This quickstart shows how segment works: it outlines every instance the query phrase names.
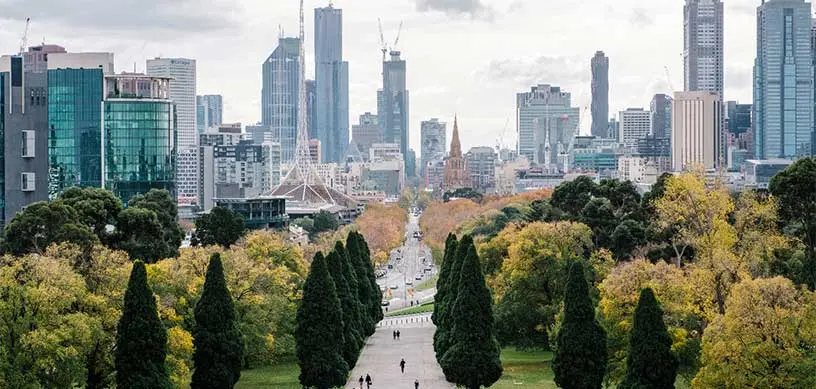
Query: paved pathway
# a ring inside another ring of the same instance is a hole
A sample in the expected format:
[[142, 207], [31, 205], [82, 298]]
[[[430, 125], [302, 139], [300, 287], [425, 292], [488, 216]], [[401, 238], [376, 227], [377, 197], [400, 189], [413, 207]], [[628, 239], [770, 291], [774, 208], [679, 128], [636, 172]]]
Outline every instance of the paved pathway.
[[[430, 320], [430, 313], [414, 315], [385, 318], [378, 326], [376, 333], [369, 338], [345, 388], [359, 388], [359, 377], [370, 373], [373, 382], [372, 389], [414, 389], [414, 379], [419, 379], [421, 389], [450, 389], [455, 386], [446, 382], [442, 371], [436, 361], [433, 346], [433, 336], [435, 327]], [[406, 362], [405, 374], [400, 373], [399, 362], [402, 357]], [[399, 329], [401, 333], [400, 341], [393, 340], [392, 332]]]

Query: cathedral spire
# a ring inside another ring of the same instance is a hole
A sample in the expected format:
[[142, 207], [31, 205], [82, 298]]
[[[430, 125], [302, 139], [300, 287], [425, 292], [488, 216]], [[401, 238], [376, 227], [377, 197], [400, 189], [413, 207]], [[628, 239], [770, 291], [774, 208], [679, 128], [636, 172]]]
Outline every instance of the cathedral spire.
[[459, 137], [458, 124], [458, 115], [455, 115], [454, 125], [452, 138], [450, 148], [450, 157], [456, 157], [461, 158], [462, 156], [461, 146]]
[[443, 182], [443, 189], [447, 191], [468, 187], [469, 176], [462, 154], [458, 128], [458, 117], [455, 116], [453, 132], [449, 155], [445, 162], [445, 174]]

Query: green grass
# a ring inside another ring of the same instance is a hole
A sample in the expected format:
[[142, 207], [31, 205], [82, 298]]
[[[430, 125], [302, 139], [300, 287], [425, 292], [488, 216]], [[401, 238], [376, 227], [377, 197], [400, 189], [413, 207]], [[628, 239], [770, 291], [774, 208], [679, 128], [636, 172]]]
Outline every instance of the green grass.
[[552, 353], [545, 351], [519, 351], [513, 348], [503, 348], [501, 358], [504, 370], [503, 376], [491, 388], [497, 389], [524, 388], [556, 389], [556, 385], [553, 381], [553, 374], [550, 365], [552, 358]]
[[385, 316], [391, 317], [392, 316], [400, 316], [413, 314], [427, 312], [433, 312], [434, 308], [433, 302], [429, 302], [422, 305], [399, 310], [387, 313]]
[[438, 274], [435, 274], [433, 277], [426, 280], [420, 283], [415, 289], [417, 291], [421, 291], [433, 288], [435, 288], [437, 284], [438, 278]]
[[303, 387], [298, 383], [299, 367], [295, 361], [291, 361], [278, 364], [268, 367], [242, 371], [240, 381], [236, 384], [235, 389], [264, 389], [268, 388], [285, 389], [300, 389]]

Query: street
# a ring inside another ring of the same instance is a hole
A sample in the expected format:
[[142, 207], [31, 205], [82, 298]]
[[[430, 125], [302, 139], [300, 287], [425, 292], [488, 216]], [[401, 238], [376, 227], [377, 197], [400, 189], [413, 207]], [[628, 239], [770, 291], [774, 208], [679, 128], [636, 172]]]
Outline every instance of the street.
[[[437, 270], [434, 265], [432, 272], [425, 272], [425, 268], [433, 263], [430, 248], [414, 237], [414, 233], [419, 231], [418, 216], [409, 213], [409, 220], [406, 228], [405, 245], [392, 252], [388, 263], [394, 267], [388, 270], [385, 276], [378, 279], [376, 283], [385, 288], [384, 299], [389, 301], [388, 311], [412, 306], [409, 301], [426, 301], [432, 298], [435, 293], [435, 287], [426, 290], [412, 293], [413, 288], [435, 275]], [[422, 280], [415, 280], [416, 274], [422, 274]], [[424, 256], [426, 263], [421, 262]], [[405, 285], [408, 281], [413, 285]], [[397, 260], [400, 256], [402, 260]], [[391, 288], [396, 285], [396, 289]]]

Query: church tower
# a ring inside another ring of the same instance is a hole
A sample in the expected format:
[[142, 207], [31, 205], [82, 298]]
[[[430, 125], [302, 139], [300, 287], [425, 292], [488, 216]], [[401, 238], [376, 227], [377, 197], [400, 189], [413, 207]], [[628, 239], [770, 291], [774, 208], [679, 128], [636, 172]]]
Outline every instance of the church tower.
[[462, 188], [468, 187], [469, 178], [463, 157], [459, 138], [458, 123], [458, 118], [455, 117], [453, 132], [451, 143], [449, 156], [445, 161], [445, 171], [443, 185], [444, 191], [450, 191]]

